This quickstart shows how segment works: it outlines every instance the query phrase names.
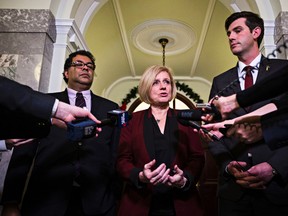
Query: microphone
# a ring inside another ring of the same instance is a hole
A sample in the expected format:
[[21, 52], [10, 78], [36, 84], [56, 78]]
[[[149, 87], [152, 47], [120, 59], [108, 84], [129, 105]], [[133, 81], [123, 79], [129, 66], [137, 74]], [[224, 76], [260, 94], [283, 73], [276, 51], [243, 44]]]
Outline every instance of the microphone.
[[107, 113], [107, 119], [105, 119], [101, 120], [101, 122], [98, 126], [98, 127], [102, 127], [108, 125], [115, 126], [121, 128], [127, 126], [129, 120], [131, 120], [132, 116], [131, 114], [126, 111], [120, 110], [112, 110]]
[[179, 110], [177, 116], [178, 119], [188, 120], [195, 121], [202, 121], [201, 117], [207, 114], [209, 114], [213, 115], [213, 119], [217, 121], [222, 119], [221, 113], [219, 112], [215, 106], [216, 105], [211, 104], [211, 106], [209, 109], [205, 109], [205, 111], [199, 109], [185, 110]]
[[178, 119], [187, 120], [198, 121], [202, 121], [201, 117], [205, 114], [202, 112], [204, 111], [200, 110], [194, 109], [196, 110], [179, 110], [178, 115], [177, 113], [177, 117]]
[[112, 110], [107, 113], [107, 118], [102, 120], [101, 119], [101, 123], [97, 125], [97, 123], [90, 119], [84, 118], [80, 118], [68, 123], [67, 124], [67, 132], [68, 132], [67, 136], [69, 140], [74, 141], [79, 141], [86, 138], [94, 137], [96, 134], [96, 128], [99, 127], [103, 127], [108, 125], [113, 126], [120, 128], [127, 126], [128, 122], [132, 117], [132, 115], [126, 111], [118, 110]]
[[202, 130], [204, 133], [209, 135], [214, 141], [218, 141], [220, 140], [217, 136], [206, 129], [201, 127], [199, 124], [193, 121], [189, 120], [184, 120], [178, 119], [178, 120], [182, 125], [189, 126], [198, 130], [202, 129]]

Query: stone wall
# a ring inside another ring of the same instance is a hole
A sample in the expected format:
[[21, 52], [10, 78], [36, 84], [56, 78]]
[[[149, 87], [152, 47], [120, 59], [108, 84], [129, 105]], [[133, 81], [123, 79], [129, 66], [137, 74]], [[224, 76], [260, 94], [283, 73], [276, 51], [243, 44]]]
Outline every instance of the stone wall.
[[[288, 18], [288, 12], [286, 11], [279, 13], [279, 14], [275, 20], [275, 34], [274, 39], [276, 46], [281, 48], [280, 49], [277, 53], [276, 51], [277, 57], [277, 58], [286, 59], [288, 59]], [[285, 42], [286, 49], [282, 46]], [[282, 52], [279, 52], [280, 51]]]

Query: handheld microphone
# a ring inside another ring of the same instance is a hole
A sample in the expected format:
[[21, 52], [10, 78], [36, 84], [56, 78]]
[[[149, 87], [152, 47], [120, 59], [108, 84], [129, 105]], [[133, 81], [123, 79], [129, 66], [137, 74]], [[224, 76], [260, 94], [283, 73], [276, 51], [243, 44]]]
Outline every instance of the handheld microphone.
[[177, 115], [178, 119], [188, 120], [195, 121], [202, 121], [201, 117], [207, 114], [211, 114], [213, 115], [213, 119], [217, 121], [222, 119], [221, 113], [219, 112], [215, 106], [216, 105], [211, 104], [211, 108], [207, 109], [204, 111], [199, 109], [185, 110], [179, 110], [178, 114]]
[[201, 127], [199, 124], [193, 121], [189, 120], [184, 120], [178, 119], [178, 120], [182, 125], [189, 126], [198, 130], [202, 129], [202, 130], [204, 133], [209, 135], [214, 141], [218, 141], [220, 140], [217, 136], [206, 129]]
[[114, 126], [121, 128], [127, 126], [128, 122], [132, 117], [127, 111], [117, 110], [112, 110], [107, 113], [107, 119], [103, 119], [100, 124], [98, 124], [90, 119], [84, 118], [80, 118], [68, 123], [67, 124], [68, 139], [72, 141], [79, 141], [86, 138], [94, 137], [96, 134], [96, 128], [99, 127], [103, 127], [107, 125]]
[[180, 110], [177, 115], [177, 118], [183, 120], [202, 121], [201, 117], [204, 115], [204, 114], [202, 110], [198, 110], [196, 109], [194, 110]]
[[132, 116], [128, 111], [118, 110], [112, 110], [107, 113], [107, 119], [105, 119], [101, 120], [101, 122], [98, 126], [98, 127], [102, 127], [108, 125], [115, 126], [119, 128], [121, 128], [127, 126], [129, 120], [131, 120]]

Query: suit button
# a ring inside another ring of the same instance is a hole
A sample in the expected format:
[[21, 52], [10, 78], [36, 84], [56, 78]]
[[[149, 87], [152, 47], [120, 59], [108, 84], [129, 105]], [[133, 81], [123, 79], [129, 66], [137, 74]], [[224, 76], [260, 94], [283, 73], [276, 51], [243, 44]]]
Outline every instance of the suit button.
[[78, 145], [81, 146], [82, 146], [82, 142], [78, 142]]

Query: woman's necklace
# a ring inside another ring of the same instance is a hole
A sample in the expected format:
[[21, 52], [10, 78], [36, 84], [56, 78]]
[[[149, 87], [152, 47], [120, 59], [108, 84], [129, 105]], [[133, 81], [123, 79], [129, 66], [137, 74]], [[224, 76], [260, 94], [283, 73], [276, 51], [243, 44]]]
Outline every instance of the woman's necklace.
[[161, 121], [162, 122], [163, 122], [162, 119], [163, 121], [165, 117], [166, 120], [167, 110], [168, 109], [164, 110], [166, 109], [160, 110], [159, 108], [158, 112], [156, 108], [155, 110], [157, 111], [155, 112], [154, 113], [152, 108], [152, 113], [154, 117], [154, 118], [159, 125]]

